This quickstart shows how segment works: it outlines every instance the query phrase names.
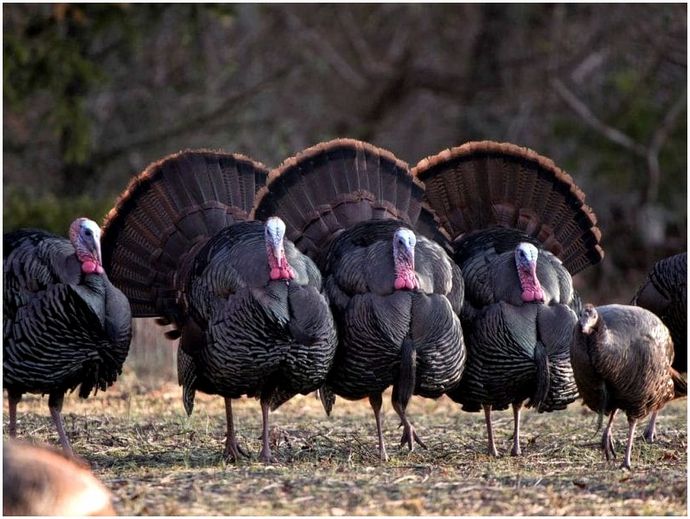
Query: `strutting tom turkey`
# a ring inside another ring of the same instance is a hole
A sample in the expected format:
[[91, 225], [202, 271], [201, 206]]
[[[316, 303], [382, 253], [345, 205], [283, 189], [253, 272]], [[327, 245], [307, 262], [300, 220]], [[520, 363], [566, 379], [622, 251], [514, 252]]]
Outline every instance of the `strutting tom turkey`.
[[48, 405], [64, 451], [72, 456], [72, 449], [64, 429], [61, 413], [65, 393], [79, 387], [79, 396], [85, 398], [98, 389], [104, 390], [114, 383], [128, 354], [131, 337], [131, 311], [127, 299], [108, 279], [101, 262], [100, 228], [95, 222], [86, 218], [77, 218], [69, 228], [69, 240], [42, 230], [24, 229], [5, 234], [3, 242], [4, 267], [3, 277], [3, 386], [7, 389], [9, 406], [9, 436], [16, 437], [16, 408], [24, 393], [49, 394]]
[[673, 368], [682, 373], [687, 373], [687, 352], [688, 348], [687, 337], [687, 253], [682, 253], [658, 261], [653, 267], [644, 283], [638, 290], [632, 301], [633, 305], [645, 308], [656, 314], [669, 329], [674, 345], [675, 354], [673, 364]]
[[569, 176], [548, 159], [528, 149], [509, 144], [486, 141], [467, 143], [423, 160], [413, 170], [413, 174], [425, 184], [425, 198], [452, 239], [453, 257], [462, 270], [465, 282], [465, 298], [461, 316], [468, 352], [468, 360], [461, 383], [447, 394], [467, 411], [475, 412], [483, 408], [487, 427], [489, 454], [497, 456], [491, 419], [491, 409], [502, 410], [512, 405], [514, 416], [514, 439], [511, 455], [520, 455], [520, 411], [524, 402], [540, 411], [563, 409], [578, 396], [569, 359], [570, 336], [579, 306], [579, 299], [573, 290], [571, 275], [603, 258], [594, 214], [584, 203], [584, 195]]
[[105, 221], [103, 257], [106, 267], [112, 270], [112, 279], [130, 299], [135, 317], [158, 316], [160, 324], [175, 324], [175, 330], [167, 333], [169, 338], [180, 338], [178, 353], [178, 379], [183, 388], [183, 401], [186, 412], [191, 415], [196, 390], [225, 397], [227, 428], [225, 457], [234, 460], [247, 453], [239, 446], [234, 429], [231, 400], [246, 395], [260, 397], [263, 419], [261, 461], [273, 460], [269, 442], [269, 412], [297, 394], [315, 391], [322, 383], [332, 363], [337, 343], [332, 316], [322, 290], [321, 276], [314, 263], [285, 238], [285, 223], [269, 214], [264, 222], [248, 220], [257, 190], [265, 183], [267, 168], [242, 156], [202, 150], [180, 152], [152, 164], [131, 182]]
[[466, 359], [459, 317], [463, 296], [463, 284], [460, 271], [440, 245], [427, 238], [424, 234], [442, 239], [431, 212], [423, 206], [422, 187], [410, 175], [407, 165], [388, 152], [357, 140], [341, 139], [316, 145], [287, 160], [271, 174], [267, 187], [257, 196], [256, 217], [278, 215], [286, 222], [288, 236], [298, 248], [314, 259], [321, 270], [339, 331], [339, 345], [333, 369], [320, 393], [327, 412], [332, 408], [336, 394], [348, 399], [368, 398], [375, 414], [381, 460], [387, 460], [381, 420], [382, 392], [393, 385], [392, 403], [404, 427], [400, 446], [407, 444], [411, 451], [415, 442], [424, 446], [405, 412], [412, 394], [435, 398], [457, 385]]
[[572, 366], [579, 391], [586, 405], [600, 415], [599, 428], [604, 415], [609, 415], [609, 422], [603, 433], [601, 444], [607, 460], [616, 456], [611, 431], [612, 423], [619, 409], [625, 411], [629, 425], [627, 446], [622, 466], [630, 470], [632, 445], [637, 421], [651, 412], [652, 416], [644, 434], [647, 441], [653, 441], [657, 411], [678, 392], [687, 393], [686, 384], [678, 372], [671, 367], [674, 353], [669, 331], [659, 318], [650, 311], [638, 307], [614, 304], [596, 307], [587, 304], [574, 328], [571, 350]]

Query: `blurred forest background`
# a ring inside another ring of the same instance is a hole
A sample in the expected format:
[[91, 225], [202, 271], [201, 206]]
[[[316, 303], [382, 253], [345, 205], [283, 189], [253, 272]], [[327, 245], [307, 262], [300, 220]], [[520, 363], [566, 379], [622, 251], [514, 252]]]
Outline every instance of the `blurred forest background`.
[[654, 260], [686, 249], [687, 219], [687, 6], [683, 4], [371, 4], [367, 5], [329, 4], [4, 4], [3, 9], [3, 205], [4, 231], [26, 226], [46, 228], [64, 236], [73, 217], [88, 215], [100, 222], [130, 178], [152, 161], [185, 148], [205, 147], [243, 153], [272, 167], [304, 148], [323, 140], [346, 136], [369, 141], [413, 165], [426, 156], [470, 140], [492, 139], [527, 146], [549, 157], [575, 178], [598, 216], [606, 255], [602, 264], [577, 276], [575, 282], [585, 299], [597, 303], [629, 301]]

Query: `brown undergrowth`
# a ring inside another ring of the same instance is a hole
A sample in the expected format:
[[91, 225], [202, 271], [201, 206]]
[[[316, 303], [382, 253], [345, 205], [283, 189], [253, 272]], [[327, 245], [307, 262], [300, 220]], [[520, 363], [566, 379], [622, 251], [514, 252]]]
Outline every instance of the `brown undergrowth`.
[[[650, 445], [643, 442], [640, 427], [634, 444], [632, 473], [619, 468], [620, 460], [606, 463], [598, 447], [599, 433], [595, 434], [596, 416], [577, 402], [564, 411], [544, 414], [528, 411], [523, 414], [523, 457], [511, 458], [512, 412], [494, 413], [500, 458], [487, 457], [483, 414], [462, 412], [458, 406], [446, 398], [431, 400], [414, 397], [408, 411], [428, 449], [397, 449], [401, 431], [388, 394], [384, 395], [385, 433], [390, 460], [387, 464], [378, 461], [373, 415], [366, 400], [353, 402], [338, 398], [332, 416], [327, 418], [314, 395], [296, 397], [271, 415], [271, 432], [278, 463], [267, 466], [256, 461], [260, 446], [260, 406], [254, 399], [241, 399], [233, 405], [240, 442], [253, 456], [234, 464], [222, 461], [225, 424], [222, 398], [198, 394], [194, 414], [188, 419], [182, 409], [180, 388], [169, 383], [147, 388], [129, 371], [111, 390], [84, 401], [71, 394], [65, 401], [64, 420], [75, 450], [114, 493], [118, 513], [129, 515], [668, 515], [687, 514], [687, 400], [672, 401], [659, 416], [657, 441]], [[58, 440], [48, 414], [47, 399], [27, 394], [19, 407], [18, 436], [55, 445]], [[614, 436], [621, 456], [628, 425], [623, 416], [616, 418]], [[7, 425], [6, 405], [3, 424]]]

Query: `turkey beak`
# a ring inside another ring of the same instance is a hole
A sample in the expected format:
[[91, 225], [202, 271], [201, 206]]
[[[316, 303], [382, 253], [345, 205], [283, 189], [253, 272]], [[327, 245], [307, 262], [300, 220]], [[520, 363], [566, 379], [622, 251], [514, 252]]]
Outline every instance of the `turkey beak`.
[[416, 270], [415, 269], [415, 246], [410, 244], [407, 248], [407, 254], [410, 266], [412, 271]]
[[272, 243], [273, 253], [275, 258], [279, 265], [282, 261], [284, 256], [284, 252], [283, 243], [281, 239], [277, 239]]
[[98, 265], [102, 265], [101, 245], [99, 240], [93, 236], [89, 236], [89, 242], [88, 247], [95, 261]]

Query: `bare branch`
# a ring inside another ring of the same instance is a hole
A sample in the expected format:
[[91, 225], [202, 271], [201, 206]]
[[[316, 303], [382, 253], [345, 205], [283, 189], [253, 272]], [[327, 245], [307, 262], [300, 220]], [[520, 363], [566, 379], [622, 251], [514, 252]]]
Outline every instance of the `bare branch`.
[[248, 98], [252, 97], [267, 86], [289, 73], [289, 67], [284, 67], [253, 84], [248, 86], [241, 91], [229, 96], [219, 105], [213, 109], [190, 118], [184, 119], [182, 123], [168, 128], [162, 131], [139, 134], [133, 136], [124, 142], [95, 154], [93, 163], [106, 162], [131, 149], [155, 143], [166, 139], [183, 135], [188, 132], [220, 117], [226, 116]]
[[358, 89], [363, 89], [367, 84], [366, 78], [359, 74], [341, 54], [330, 43], [328, 39], [319, 34], [313, 29], [305, 24], [293, 11], [288, 9], [284, 11], [289, 24], [293, 26], [294, 33], [298, 35], [305, 40], [316, 50], [321, 53], [334, 70], [337, 73], [354, 87]]
[[679, 115], [681, 114], [687, 103], [687, 91], [685, 88], [671, 106], [665, 116], [660, 125], [655, 131], [650, 142], [649, 150], [658, 153], [667, 139], [670, 132], [673, 128]]
[[351, 9], [337, 9], [335, 13], [344, 30], [344, 34], [346, 34], [351, 45], [355, 50], [362, 64], [371, 75], [379, 74], [390, 73], [392, 67], [385, 60], [377, 59], [367, 41], [360, 27], [354, 18]]
[[685, 88], [681, 94], [670, 107], [664, 118], [659, 126], [655, 131], [650, 142], [647, 153], [648, 175], [648, 184], [644, 194], [644, 202], [648, 202], [655, 201], [658, 195], [659, 185], [661, 177], [661, 171], [659, 163], [659, 155], [661, 150], [676, 122], [687, 102], [687, 91]]
[[573, 93], [568, 88], [560, 79], [552, 79], [551, 84], [563, 101], [591, 127], [609, 140], [631, 151], [641, 157], [647, 157], [647, 148], [634, 140], [622, 132], [606, 124], [602, 121]]

